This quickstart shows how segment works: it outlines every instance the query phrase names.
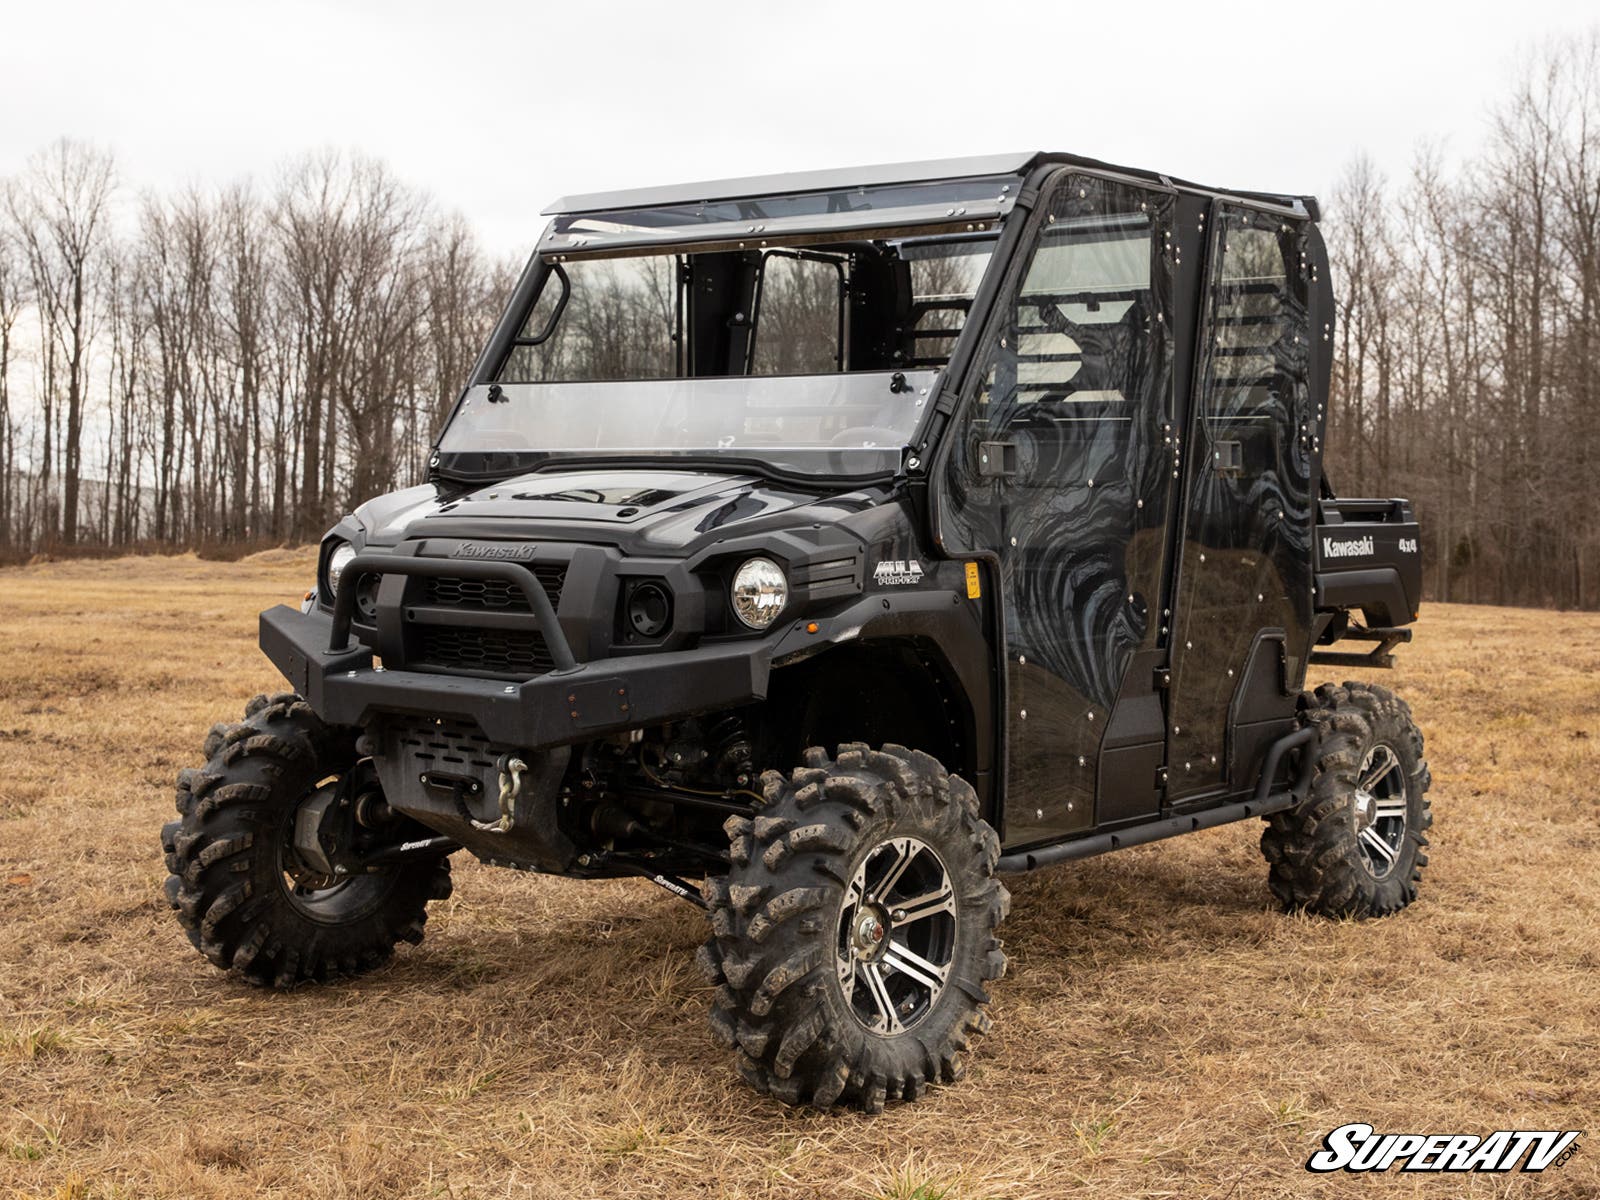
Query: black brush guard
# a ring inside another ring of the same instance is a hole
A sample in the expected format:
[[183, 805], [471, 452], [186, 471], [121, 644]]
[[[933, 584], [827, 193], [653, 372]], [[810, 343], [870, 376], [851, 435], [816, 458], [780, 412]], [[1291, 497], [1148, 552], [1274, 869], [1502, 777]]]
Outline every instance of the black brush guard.
[[336, 592], [328, 650], [331, 655], [347, 650], [356, 601], [357, 584], [363, 575], [402, 574], [415, 576], [459, 578], [473, 580], [506, 580], [518, 587], [528, 601], [538, 627], [553, 661], [555, 674], [577, 670], [578, 665], [544, 586], [528, 567], [516, 562], [421, 558], [386, 555], [357, 555], [344, 569], [341, 577], [345, 584]]
[[[402, 555], [359, 554], [346, 566], [330, 613], [317, 609], [304, 613], [280, 605], [261, 616], [261, 647], [325, 721], [364, 728], [379, 742], [374, 764], [390, 805], [441, 835], [392, 848], [358, 865], [360, 870], [464, 847], [488, 861], [559, 873], [572, 871], [578, 850], [559, 827], [555, 799], [573, 744], [616, 730], [656, 723], [761, 698], [770, 661], [763, 643], [751, 642], [594, 661], [578, 662], [544, 586], [529, 567], [519, 562], [421, 558]], [[534, 626], [545, 640], [552, 667], [522, 679], [488, 678], [377, 666], [371, 647], [351, 639], [357, 591], [363, 576], [398, 575], [508, 581], [526, 597]], [[516, 796], [512, 826], [493, 832], [474, 822], [490, 818], [502, 751], [527, 760], [526, 784]]]
[[[543, 586], [528, 566], [513, 562], [359, 554], [345, 567], [330, 616], [320, 609], [305, 613], [282, 605], [261, 613], [260, 641], [264, 652], [326, 722], [364, 727], [375, 714], [390, 712], [471, 718], [494, 743], [535, 751], [578, 742], [595, 736], [751, 702], [765, 696], [771, 647], [756, 641], [701, 646], [693, 649], [579, 663]], [[525, 596], [554, 668], [522, 679], [488, 678], [374, 666], [372, 648], [351, 640], [357, 583], [364, 574], [509, 580]]]

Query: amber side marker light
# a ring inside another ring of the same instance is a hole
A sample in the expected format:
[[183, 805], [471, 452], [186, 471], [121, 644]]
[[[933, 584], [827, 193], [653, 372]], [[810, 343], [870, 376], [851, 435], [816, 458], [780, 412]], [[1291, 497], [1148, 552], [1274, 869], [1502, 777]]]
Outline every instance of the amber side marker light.
[[814, 634], [818, 632], [820, 626], [815, 622], [809, 622], [806, 627], [806, 632], [810, 634]]

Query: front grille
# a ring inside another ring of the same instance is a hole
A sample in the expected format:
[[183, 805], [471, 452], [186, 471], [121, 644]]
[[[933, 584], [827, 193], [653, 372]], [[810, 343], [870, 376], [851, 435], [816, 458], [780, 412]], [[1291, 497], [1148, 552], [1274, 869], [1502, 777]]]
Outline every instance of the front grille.
[[498, 753], [473, 721], [453, 718], [428, 718], [397, 714], [385, 719], [385, 730], [396, 740], [400, 753], [410, 756], [422, 770], [460, 771], [466, 768], [493, 769]]
[[[527, 612], [531, 609], [526, 597], [516, 584], [506, 579], [466, 579], [452, 576], [428, 577], [426, 591], [427, 604], [443, 607], [495, 611]], [[538, 564], [531, 568], [547, 593], [553, 607], [559, 605], [566, 574], [566, 564]]]
[[555, 666], [542, 635], [532, 631], [463, 627], [440, 627], [424, 626], [417, 630], [421, 664], [509, 677], [526, 677], [550, 671]]

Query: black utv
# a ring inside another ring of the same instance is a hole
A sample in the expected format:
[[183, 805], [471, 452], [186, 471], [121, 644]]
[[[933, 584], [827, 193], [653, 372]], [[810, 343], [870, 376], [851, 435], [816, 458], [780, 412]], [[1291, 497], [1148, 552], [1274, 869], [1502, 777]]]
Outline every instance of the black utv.
[[1033, 153], [577, 196], [553, 205], [552, 220], [428, 458], [428, 483], [368, 501], [328, 532], [310, 598], [261, 615], [261, 645], [293, 690], [251, 702], [242, 723], [213, 727], [202, 766], [178, 778], [178, 820], [163, 828], [168, 897], [192, 943], [216, 965], [276, 987], [372, 968], [422, 936], [427, 904], [450, 894], [450, 855], [569, 878], [641, 876], [708, 911], [712, 1028], [752, 1085], [791, 1104], [880, 1106], [958, 1077], [1005, 963], [997, 933], [1009, 903], [1000, 876], [1248, 818], [1264, 819], [1270, 889], [1285, 906], [1350, 916], [1390, 914], [1414, 898], [1430, 820], [1422, 739], [1404, 702], [1374, 684], [1301, 690], [1309, 662], [1387, 666], [1420, 604], [1418, 530], [1406, 500], [1335, 500], [1321, 472], [1335, 304], [1313, 198], [1222, 190], [1066, 155]]

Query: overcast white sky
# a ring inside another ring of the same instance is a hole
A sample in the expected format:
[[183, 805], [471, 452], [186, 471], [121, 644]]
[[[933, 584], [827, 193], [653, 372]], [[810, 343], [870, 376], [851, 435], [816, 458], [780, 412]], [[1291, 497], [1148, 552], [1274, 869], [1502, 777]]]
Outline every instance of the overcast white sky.
[[1600, 20], [1595, 4], [1561, 0], [1352, 3], [1090, 3], [1055, 0], [781, 3], [505, 3], [480, 0], [303, 2], [0, 0], [0, 176], [17, 172], [31, 153], [63, 133], [114, 148], [125, 184], [162, 189], [252, 175], [266, 183], [286, 156], [322, 146], [354, 147], [384, 158], [400, 176], [465, 214], [495, 252], [526, 251], [539, 233], [539, 208], [562, 193], [789, 170], [1036, 148], [1072, 151], [1226, 186], [1322, 192], [1361, 149], [1393, 176], [1403, 176], [1419, 138], [1443, 139], [1453, 153], [1469, 152], [1481, 137], [1486, 110], [1508, 87], [1517, 53], [1558, 32], [1583, 30]]

